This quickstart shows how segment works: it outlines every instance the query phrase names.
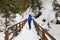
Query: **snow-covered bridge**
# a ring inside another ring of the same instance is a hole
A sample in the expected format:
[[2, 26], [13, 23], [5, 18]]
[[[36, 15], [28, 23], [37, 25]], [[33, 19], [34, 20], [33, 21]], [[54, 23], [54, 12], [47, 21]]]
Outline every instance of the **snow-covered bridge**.
[[27, 19], [25, 19], [20, 22], [14, 25], [7, 28], [5, 32], [5, 40], [57, 40], [55, 38], [44, 29], [34, 20], [32, 21], [31, 25], [31, 29], [29, 29], [29, 25], [28, 24]]

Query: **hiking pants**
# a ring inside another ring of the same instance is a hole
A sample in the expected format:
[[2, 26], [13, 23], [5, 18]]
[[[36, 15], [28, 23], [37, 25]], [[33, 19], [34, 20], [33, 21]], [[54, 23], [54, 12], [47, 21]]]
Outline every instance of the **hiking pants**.
[[31, 22], [28, 22], [29, 26], [29, 29], [31, 29]]

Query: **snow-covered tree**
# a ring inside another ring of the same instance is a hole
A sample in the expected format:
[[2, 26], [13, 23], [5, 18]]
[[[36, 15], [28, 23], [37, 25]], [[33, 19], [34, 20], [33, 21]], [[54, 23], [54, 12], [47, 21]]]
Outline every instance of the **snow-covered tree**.
[[7, 26], [7, 18], [11, 17], [10, 16], [9, 10], [10, 11], [14, 13], [20, 12], [19, 11], [19, 7], [17, 6], [18, 0], [17, 1], [15, 0], [0, 0], [0, 13], [3, 13], [5, 18], [6, 18], [5, 22], [6, 20], [6, 28]]
[[57, 18], [60, 18], [60, 5], [57, 0], [54, 0], [53, 3], [54, 7], [53, 5], [54, 10], [56, 13], [55, 12], [55, 17], [57, 21], [57, 22], [55, 23], [60, 24], [60, 20]]
[[31, 3], [31, 8], [32, 8], [35, 15], [34, 17], [37, 18], [41, 15], [40, 8], [41, 10], [41, 2], [42, 4], [41, 0], [32, 0]]

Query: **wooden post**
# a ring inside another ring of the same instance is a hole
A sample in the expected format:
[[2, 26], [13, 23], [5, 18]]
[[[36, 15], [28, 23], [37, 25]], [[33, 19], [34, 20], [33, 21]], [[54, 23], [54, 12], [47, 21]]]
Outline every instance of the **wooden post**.
[[38, 28], [38, 36], [39, 34], [39, 26]]
[[23, 27], [25, 22], [24, 21], [26, 20], [22, 21], [22, 29]]
[[23, 28], [23, 20], [21, 23], [21, 28]]
[[21, 24], [19, 22], [19, 33], [21, 30]]
[[18, 26], [16, 24], [16, 28], [15, 31], [17, 37], [18, 34]]
[[42, 30], [42, 36], [41, 40], [48, 40], [46, 36], [45, 37], [45, 32], [46, 31]]
[[7, 29], [5, 32], [5, 40], [9, 40], [9, 33]]

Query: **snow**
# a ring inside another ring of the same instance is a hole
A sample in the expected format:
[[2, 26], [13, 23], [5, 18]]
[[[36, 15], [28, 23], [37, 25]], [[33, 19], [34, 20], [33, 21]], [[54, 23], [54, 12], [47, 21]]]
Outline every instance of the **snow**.
[[52, 37], [54, 37], [59, 40], [60, 40], [60, 34], [59, 29], [60, 31], [60, 25], [52, 24], [51, 23], [51, 28], [48, 32], [52, 35], [54, 36]]
[[4, 35], [5, 37], [4, 33], [5, 32], [0, 32], [0, 40], [4, 40]]
[[33, 22], [32, 20], [31, 27], [31, 31], [29, 28], [28, 22], [27, 22], [22, 30], [17, 37], [16, 37], [12, 40], [39, 40], [39, 35], [38, 37], [37, 32], [34, 27]]
[[[55, 38], [58, 40], [60, 40], [60, 30], [59, 32], [60, 28], [60, 24], [51, 23], [51, 20], [54, 20], [56, 23], [55, 19], [56, 21], [55, 14], [55, 10], [54, 12], [52, 4], [53, 0], [42, 0], [42, 5], [40, 6], [44, 7], [40, 10], [42, 13], [42, 14], [39, 18], [35, 19], [38, 24], [40, 24], [40, 26], [41, 26], [45, 29], [50, 30], [48, 32]], [[51, 28], [48, 27], [47, 23], [49, 23]], [[46, 19], [46, 22], [41, 21], [44, 19]], [[59, 17], [58, 19], [60, 19]], [[60, 0], [59, 1], [60, 3]]]
[[[36, 22], [45, 29], [47, 29], [50, 34], [55, 38], [58, 40], [60, 40], [60, 30], [59, 32], [60, 28], [60, 24], [51, 23], [51, 20], [55, 20], [53, 21], [56, 22], [55, 13], [55, 11], [53, 9], [53, 4], [52, 6], [53, 0], [42, 0], [42, 4], [41, 7], [42, 7], [40, 11], [41, 13], [42, 11], [42, 14], [39, 18], [35, 19]], [[31, 30], [29, 30], [28, 22], [27, 22], [22, 30], [17, 37], [13, 38], [13, 40], [39, 40], [39, 36], [38, 36], [33, 24], [33, 20], [32, 23], [31, 27], [32, 26]], [[21, 17], [19, 14], [16, 14], [16, 18], [12, 19], [16, 21], [17, 22], [13, 23], [11, 22], [12, 25], [9, 26], [9, 27], [21, 21], [28, 17], [28, 14], [32, 14], [34, 16], [35, 15], [33, 11], [32, 13], [32, 9], [29, 7], [24, 13], [23, 12]], [[4, 19], [5, 21], [5, 18], [1, 18], [2, 14], [0, 17], [0, 22], [1, 24], [0, 25], [1, 27], [0, 28], [1, 30], [5, 28], [3, 27], [6, 25], [2, 25], [5, 23], [1, 23], [3, 21], [4, 22], [5, 22]], [[4, 33], [2, 32], [0, 32], [1, 36], [0, 34], [0, 39], [3, 40], [4, 40]], [[47, 24], [49, 23], [51, 28], [49, 28]], [[44, 19], [46, 19], [46, 22], [41, 21]], [[58, 0], [57, 1], [60, 5], [60, 0]], [[47, 35], [46, 35], [49, 40], [51, 40]], [[60, 17], [56, 18], [59, 19], [60, 19]], [[22, 19], [22, 15], [23, 17], [24, 19]], [[4, 20], [1, 20], [2, 19]]]
[[21, 22], [19, 21], [23, 18], [18, 14], [16, 14], [15, 22], [16, 21], [17, 22]]
[[[46, 19], [47, 21], [53, 20], [55, 16], [54, 15], [55, 15], [55, 12], [53, 11], [53, 7], [52, 7], [52, 1], [51, 2], [49, 0], [42, 1], [42, 5], [41, 6], [43, 7], [40, 11], [42, 12], [42, 15], [40, 16], [40, 18], [43, 18], [41, 19], [42, 20], [42, 19]], [[48, 15], [50, 15], [48, 16]], [[45, 2], [46, 1], [46, 2]]]
[[60, 0], [56, 0], [58, 1], [56, 2], [60, 4]]

